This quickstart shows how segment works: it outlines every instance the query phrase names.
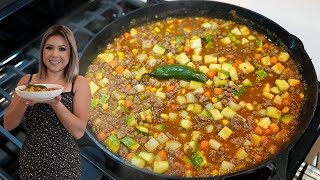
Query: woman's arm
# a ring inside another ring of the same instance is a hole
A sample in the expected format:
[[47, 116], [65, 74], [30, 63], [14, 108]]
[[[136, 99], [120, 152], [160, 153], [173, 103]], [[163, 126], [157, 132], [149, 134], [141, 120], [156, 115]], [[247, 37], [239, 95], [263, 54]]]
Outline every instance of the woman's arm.
[[73, 113], [72, 113], [61, 103], [59, 98], [55, 98], [53, 101], [49, 101], [48, 104], [51, 105], [51, 106], [63, 125], [72, 136], [76, 139], [80, 139], [84, 134], [86, 127], [90, 109], [91, 98], [91, 94], [88, 82], [87, 81], [84, 77], [80, 76], [78, 76], [74, 84], [74, 88], [75, 94], [73, 100]]
[[[25, 99], [22, 98], [15, 93], [14, 92], [14, 96], [7, 110], [4, 115], [4, 128], [9, 131], [17, 127], [21, 122], [23, 118], [25, 112], [28, 106], [26, 103]], [[21, 78], [17, 85], [18, 86], [22, 85], [27, 82], [30, 77], [30, 74], [28, 74]]]

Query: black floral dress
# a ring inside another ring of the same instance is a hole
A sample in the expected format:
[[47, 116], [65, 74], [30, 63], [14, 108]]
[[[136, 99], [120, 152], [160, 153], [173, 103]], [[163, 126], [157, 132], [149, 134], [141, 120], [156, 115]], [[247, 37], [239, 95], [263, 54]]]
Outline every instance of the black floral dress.
[[[19, 161], [20, 165], [19, 173], [22, 180], [44, 179], [48, 180], [50, 179], [55, 180], [80, 179], [81, 173], [81, 161], [79, 149], [73, 137], [64, 127], [52, 109], [48, 104], [38, 103], [33, 106], [29, 106], [25, 112], [26, 128], [26, 138], [21, 152]], [[61, 94], [61, 102], [72, 112], [72, 105], [74, 93], [73, 92], [73, 83], [71, 92], [65, 92]]]

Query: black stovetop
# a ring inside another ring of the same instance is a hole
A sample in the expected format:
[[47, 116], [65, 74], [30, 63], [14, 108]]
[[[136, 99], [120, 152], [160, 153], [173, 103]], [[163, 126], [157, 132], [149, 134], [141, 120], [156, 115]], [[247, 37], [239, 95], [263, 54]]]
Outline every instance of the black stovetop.
[[[25, 137], [25, 127], [23, 123], [13, 131], [9, 132], [3, 129], [3, 115], [9, 104], [16, 84], [21, 77], [27, 73], [35, 73], [37, 70], [39, 51], [39, 47], [41, 35], [46, 28], [55, 23], [64, 24], [71, 28], [75, 35], [79, 51], [79, 55], [81, 55], [86, 44], [98, 33], [100, 29], [114, 20], [144, 5], [140, 0], [72, 0], [63, 2], [51, 0], [46, 1], [36, 0], [21, 0], [20, 7], [13, 8], [15, 12], [3, 12], [4, 9], [8, 10], [9, 5], [14, 5], [17, 0], [7, 0], [8, 6], [1, 6], [0, 13], [5, 13], [7, 16], [0, 20], [0, 44], [6, 44], [6, 46], [0, 46], [0, 143], [0, 179], [18, 179], [18, 162], [19, 152]], [[96, 144], [92, 142], [87, 133], [78, 143], [80, 147], [83, 166], [83, 175], [81, 179], [85, 180], [98, 179], [139, 179], [142, 177], [133, 171], [116, 163], [101, 150]], [[285, 175], [286, 179], [292, 179], [313, 145], [320, 133], [320, 109], [318, 106], [315, 115], [308, 128], [296, 145], [289, 151], [288, 158], [288, 167], [285, 172], [277, 172]], [[268, 167], [239, 178], [264, 179], [268, 178], [271, 172]], [[53, 14], [49, 12], [60, 12]]]

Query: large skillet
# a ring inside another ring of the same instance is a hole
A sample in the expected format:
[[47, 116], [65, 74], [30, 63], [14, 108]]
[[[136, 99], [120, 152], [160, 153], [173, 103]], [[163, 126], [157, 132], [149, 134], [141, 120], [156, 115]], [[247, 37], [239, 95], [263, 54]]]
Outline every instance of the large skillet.
[[[218, 179], [240, 178], [261, 169], [268, 169], [268, 171], [262, 170], [267, 173], [266, 178], [279, 179], [285, 179], [288, 162], [288, 155], [290, 150], [296, 143], [305, 131], [313, 117], [317, 103], [318, 95], [317, 93], [318, 87], [317, 79], [314, 67], [309, 57], [304, 49], [302, 42], [296, 37], [271, 20], [259, 14], [244, 8], [224, 3], [209, 1], [180, 1], [172, 2], [164, 2], [156, 4], [137, 10], [118, 19], [112, 23], [104, 27], [87, 45], [82, 55], [80, 62], [80, 74], [85, 75], [88, 67], [106, 45], [112, 42], [114, 38], [125, 32], [129, 31], [133, 27], [138, 26], [149, 22], [173, 17], [202, 16], [220, 18], [237, 22], [248, 26], [265, 35], [273, 42], [282, 45], [290, 54], [293, 58], [301, 73], [306, 85], [306, 90], [305, 95], [306, 101], [299, 119], [301, 122], [300, 127], [294, 138], [277, 154], [252, 168], [239, 172], [223, 176], [214, 177]], [[98, 141], [90, 126], [88, 124], [86, 135], [115, 163], [131, 170], [141, 177], [152, 179], [185, 179], [183, 178], [158, 174], [142, 169], [136, 167], [112, 153], [103, 145]]]

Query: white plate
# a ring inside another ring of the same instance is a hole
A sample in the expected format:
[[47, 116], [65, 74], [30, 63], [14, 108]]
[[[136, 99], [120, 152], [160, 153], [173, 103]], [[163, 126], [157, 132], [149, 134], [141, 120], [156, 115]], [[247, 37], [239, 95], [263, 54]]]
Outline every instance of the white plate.
[[18, 95], [23, 98], [26, 99], [37, 101], [41, 101], [50, 100], [61, 94], [63, 92], [64, 88], [62, 85], [56, 84], [34, 84], [37, 85], [42, 85], [48, 88], [59, 88], [61, 89], [50, 91], [45, 91], [33, 92], [21, 91], [21, 90], [26, 88], [26, 86], [24, 85], [16, 87], [15, 90], [17, 94]]

